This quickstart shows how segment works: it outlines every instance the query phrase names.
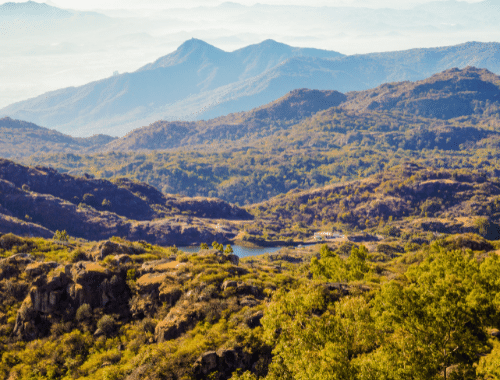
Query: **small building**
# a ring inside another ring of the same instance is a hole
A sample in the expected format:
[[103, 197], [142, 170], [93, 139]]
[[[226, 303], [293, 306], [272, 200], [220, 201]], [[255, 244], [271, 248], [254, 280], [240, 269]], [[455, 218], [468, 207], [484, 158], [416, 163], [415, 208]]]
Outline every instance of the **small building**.
[[344, 238], [345, 236], [340, 232], [317, 232], [314, 234], [314, 238], [317, 240], [331, 239], [340, 238]]

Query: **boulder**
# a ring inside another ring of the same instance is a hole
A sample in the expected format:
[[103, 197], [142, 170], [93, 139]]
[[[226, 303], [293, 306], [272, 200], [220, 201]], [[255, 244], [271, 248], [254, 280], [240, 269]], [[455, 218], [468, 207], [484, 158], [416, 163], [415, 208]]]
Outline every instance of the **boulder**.
[[252, 359], [252, 355], [244, 351], [239, 346], [234, 348], [217, 350], [217, 352], [210, 351], [203, 354], [198, 358], [193, 367], [194, 375], [196, 379], [206, 379], [209, 375], [214, 379], [228, 379], [235, 370], [240, 369], [244, 370], [251, 369]]
[[195, 367], [198, 373], [204, 376], [207, 376], [215, 370], [217, 369], [218, 361], [218, 357], [216, 351], [210, 351], [201, 355], [199, 359], [195, 362]]
[[43, 274], [47, 274], [49, 272], [53, 269], [54, 269], [61, 265], [55, 262], [33, 262], [35, 263], [30, 263], [26, 268], [25, 270], [28, 275], [32, 278], [37, 277]]
[[159, 291], [159, 301], [163, 303], [165, 303], [170, 306], [174, 306], [177, 301], [179, 300], [183, 293], [181, 289], [176, 285], [172, 285], [165, 283], [160, 286]]
[[136, 284], [138, 288], [138, 292], [142, 294], [151, 294], [154, 298], [158, 298], [159, 294], [159, 288], [162, 284], [167, 278], [167, 273], [156, 273], [147, 273], [142, 276], [136, 280]]
[[238, 285], [239, 284], [235, 281], [234, 281], [227, 280], [222, 283], [222, 290], [224, 291], [230, 288], [236, 288]]
[[257, 296], [259, 296], [260, 292], [258, 288], [256, 286], [249, 284], [239, 282], [236, 288], [236, 292], [241, 295], [246, 294]]
[[88, 258], [93, 261], [101, 261], [106, 257], [110, 255], [120, 255], [124, 254], [129, 255], [136, 255], [145, 252], [144, 249], [131, 246], [123, 244], [113, 242], [108, 240], [100, 243], [92, 248], [92, 249], [88, 254]]
[[242, 307], [253, 307], [258, 305], [260, 303], [252, 296], [248, 296], [239, 300], [239, 305]]
[[159, 322], [155, 329], [155, 335], [156, 341], [160, 343], [177, 338], [186, 332], [193, 323], [193, 319], [190, 315], [185, 315], [173, 320], [166, 320]]
[[176, 339], [187, 331], [193, 328], [198, 322], [204, 318], [204, 315], [202, 311], [202, 305], [196, 304], [193, 305], [189, 304], [184, 304], [171, 310], [165, 319], [157, 324], [155, 331], [155, 338], [157, 342], [161, 343], [172, 339]]
[[121, 254], [119, 255], [115, 255], [114, 258], [116, 260], [117, 264], [126, 264], [131, 262], [132, 261], [131, 257], [127, 254]]
[[260, 326], [261, 326], [261, 319], [263, 318], [264, 314], [264, 312], [262, 311], [258, 311], [254, 313], [246, 320], [246, 322], [248, 327], [252, 329], [257, 327]]

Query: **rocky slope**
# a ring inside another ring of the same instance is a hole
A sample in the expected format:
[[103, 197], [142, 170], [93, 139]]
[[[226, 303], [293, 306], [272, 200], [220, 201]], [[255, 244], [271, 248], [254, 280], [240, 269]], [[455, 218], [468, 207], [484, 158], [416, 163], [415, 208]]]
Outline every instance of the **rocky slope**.
[[[275, 284], [258, 282], [244, 278], [250, 272], [245, 266], [241, 266], [236, 256], [213, 249], [188, 257], [181, 252], [152, 246], [144, 242], [139, 243], [106, 241], [84, 247], [75, 242], [66, 243], [66, 248], [78, 253], [69, 254], [70, 261], [42, 261], [40, 255], [40, 246], [44, 241], [20, 238], [10, 234], [0, 236], [0, 249], [2, 253], [18, 250], [22, 252], [0, 259], [0, 298], [3, 310], [8, 306], [17, 310], [9, 341], [14, 342], [39, 342], [49, 336], [62, 333], [65, 328], [77, 328], [87, 332], [91, 340], [98, 342], [121, 334], [119, 326], [144, 325], [141, 335], [142, 345], [160, 346], [183, 339], [203, 321], [216, 323], [225, 315], [231, 314], [240, 321], [239, 329], [248, 333], [260, 326], [265, 292], [275, 288]], [[221, 371], [218, 378], [227, 380], [236, 369], [252, 369], [266, 351], [251, 353], [251, 344], [244, 348], [232, 339], [220, 342], [215, 342], [191, 351], [170, 371], [187, 371], [192, 378], [202, 379], [216, 370]], [[135, 379], [156, 371], [137, 364], [129, 370], [129, 379]], [[118, 350], [128, 349], [129, 342], [123, 341]], [[41, 366], [42, 374], [47, 370], [46, 363]], [[16, 373], [13, 365], [8, 371], [12, 375]], [[0, 320], [4, 323], [5, 314], [0, 313]], [[4, 329], [0, 329], [4, 344]], [[217, 278], [209, 277], [216, 271]], [[0, 364], [0, 371], [7, 369]]]
[[234, 231], [217, 230], [216, 224], [205, 218], [241, 219], [250, 217], [246, 211], [216, 199], [178, 197], [165, 195], [148, 185], [120, 179], [113, 182], [85, 177], [74, 177], [59, 173], [52, 169], [40, 167], [32, 168], [19, 165], [7, 160], [0, 160], [0, 201], [2, 214], [3, 232], [23, 231], [33, 235], [47, 236], [50, 231], [65, 230], [72, 236], [95, 240], [118, 236], [160, 244], [189, 244], [216, 240], [226, 240], [234, 236]]

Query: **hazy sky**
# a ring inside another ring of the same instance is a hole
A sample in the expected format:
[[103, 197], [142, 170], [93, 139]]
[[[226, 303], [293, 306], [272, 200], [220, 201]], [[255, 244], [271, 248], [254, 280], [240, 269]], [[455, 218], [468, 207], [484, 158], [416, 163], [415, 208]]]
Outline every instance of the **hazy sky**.
[[[152, 8], [161, 8], [209, 6], [217, 5], [223, 3], [223, 1], [211, 0], [171, 0], [167, 1], [161, 0], [54, 0], [44, 2], [63, 8], [81, 10], [104, 9], [129, 9]], [[246, 5], [253, 5], [257, 3], [277, 5], [293, 5], [316, 6], [354, 6], [359, 7], [382, 8], [386, 7], [395, 8], [409, 8], [416, 5], [428, 3], [434, 1], [447, 1], [445, 0], [263, 0], [259, 1], [249, 0], [239, 0], [234, 2]], [[481, 0], [464, 0], [462, 1], [472, 3], [483, 1]], [[12, 2], [24, 2], [16, 0]], [[6, 2], [0, 0], [0, 4]]]

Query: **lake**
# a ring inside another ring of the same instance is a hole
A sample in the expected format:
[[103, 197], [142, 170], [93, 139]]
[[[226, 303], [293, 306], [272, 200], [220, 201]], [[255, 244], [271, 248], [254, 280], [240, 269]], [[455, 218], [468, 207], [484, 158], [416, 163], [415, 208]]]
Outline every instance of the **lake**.
[[[277, 247], [255, 248], [250, 248], [236, 245], [232, 245], [233, 253], [234, 254], [241, 258], [251, 256], [261, 255], [267, 253], [271, 253], [279, 251], [282, 247]], [[200, 250], [200, 246], [192, 246], [190, 247], [177, 247], [181, 250], [187, 253], [194, 253]]]

